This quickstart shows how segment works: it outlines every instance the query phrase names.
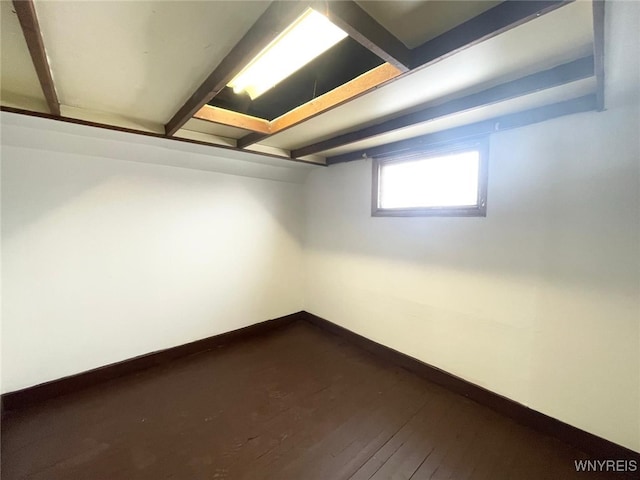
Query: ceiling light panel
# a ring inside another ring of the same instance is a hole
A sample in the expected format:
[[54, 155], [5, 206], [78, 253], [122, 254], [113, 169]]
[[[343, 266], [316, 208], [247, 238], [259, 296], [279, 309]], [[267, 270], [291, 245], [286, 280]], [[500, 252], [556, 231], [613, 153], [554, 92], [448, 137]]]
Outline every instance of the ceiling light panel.
[[347, 33], [329, 21], [327, 17], [309, 8], [304, 14], [300, 17], [261, 52], [227, 85], [237, 93], [246, 92], [252, 100], [258, 97], [298, 70], [346, 37]]

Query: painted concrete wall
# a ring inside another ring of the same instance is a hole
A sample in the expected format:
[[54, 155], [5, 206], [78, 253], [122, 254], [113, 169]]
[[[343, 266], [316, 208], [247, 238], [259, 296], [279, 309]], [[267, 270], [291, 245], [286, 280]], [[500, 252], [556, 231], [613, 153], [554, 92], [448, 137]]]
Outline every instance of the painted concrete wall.
[[[143, 163], [161, 155], [185, 159], [194, 153], [171, 153], [155, 145], [123, 144], [113, 139], [89, 138], [96, 155], [76, 151], [85, 139], [64, 131], [51, 133], [51, 128], [66, 128], [64, 124], [23, 117], [19, 120], [3, 117], [2, 176], [2, 392], [10, 391], [285, 315], [302, 309], [302, 185], [291, 180], [299, 177], [238, 160], [244, 173], [282, 177], [282, 181]], [[135, 151], [139, 161], [116, 160], [121, 150]], [[214, 162], [211, 157], [196, 160]]]

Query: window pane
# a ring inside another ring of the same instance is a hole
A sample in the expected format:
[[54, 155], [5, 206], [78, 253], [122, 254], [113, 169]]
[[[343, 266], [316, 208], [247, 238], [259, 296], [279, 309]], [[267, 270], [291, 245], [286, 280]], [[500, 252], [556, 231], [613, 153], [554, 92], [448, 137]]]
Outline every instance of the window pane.
[[467, 151], [442, 156], [387, 164], [383, 164], [380, 171], [380, 208], [386, 209], [399, 208], [434, 207], [457, 207], [477, 205], [480, 156], [478, 151]]

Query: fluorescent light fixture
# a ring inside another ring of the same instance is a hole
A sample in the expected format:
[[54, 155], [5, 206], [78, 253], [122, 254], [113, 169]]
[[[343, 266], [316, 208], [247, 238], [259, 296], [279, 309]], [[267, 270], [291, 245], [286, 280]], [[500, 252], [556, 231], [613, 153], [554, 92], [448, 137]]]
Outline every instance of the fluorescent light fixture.
[[247, 92], [252, 100], [258, 97], [281, 81], [286, 78], [347, 36], [346, 32], [330, 22], [328, 18], [312, 9], [307, 9], [305, 13], [301, 16], [254, 58], [227, 86], [233, 89], [235, 93]]

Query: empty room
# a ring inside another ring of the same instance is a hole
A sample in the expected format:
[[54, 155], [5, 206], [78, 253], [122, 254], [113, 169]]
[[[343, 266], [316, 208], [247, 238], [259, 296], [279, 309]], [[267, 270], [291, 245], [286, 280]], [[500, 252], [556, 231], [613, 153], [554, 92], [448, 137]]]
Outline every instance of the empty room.
[[1, 170], [0, 477], [4, 480], [426, 480], [640, 479], [640, 2], [628, 0], [165, 1], [1, 0], [0, 153]]

